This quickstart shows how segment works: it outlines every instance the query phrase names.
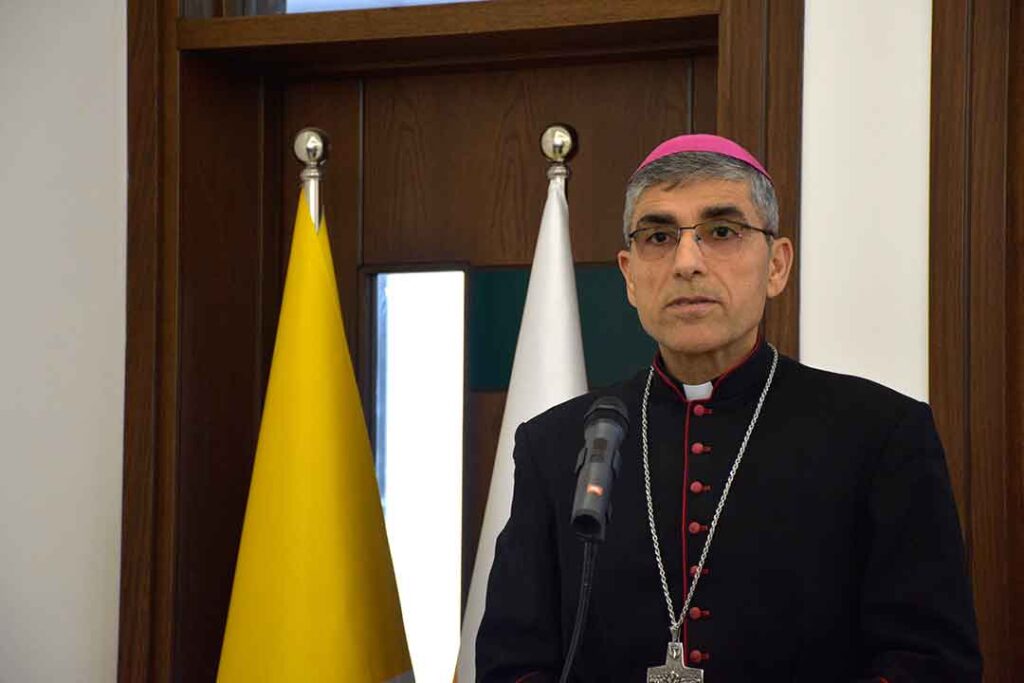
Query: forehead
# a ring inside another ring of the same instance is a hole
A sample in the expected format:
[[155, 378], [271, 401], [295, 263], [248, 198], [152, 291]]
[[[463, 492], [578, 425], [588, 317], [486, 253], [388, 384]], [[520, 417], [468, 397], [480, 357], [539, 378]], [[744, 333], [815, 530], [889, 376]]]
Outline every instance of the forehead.
[[701, 220], [702, 214], [711, 208], [734, 206], [744, 218], [749, 220], [754, 218], [756, 214], [751, 200], [749, 187], [746, 181], [710, 179], [696, 181], [673, 186], [666, 184], [658, 185], [647, 188], [638, 197], [632, 218], [633, 223], [647, 214], [670, 215], [681, 224], [689, 224]]

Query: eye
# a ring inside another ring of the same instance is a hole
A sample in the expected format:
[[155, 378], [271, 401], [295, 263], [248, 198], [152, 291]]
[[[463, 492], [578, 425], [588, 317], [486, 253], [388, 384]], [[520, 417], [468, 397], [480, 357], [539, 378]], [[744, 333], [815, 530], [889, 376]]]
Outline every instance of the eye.
[[704, 231], [710, 241], [727, 241], [739, 238], [740, 234], [738, 230], [729, 223], [721, 222], [707, 224]]
[[672, 231], [661, 229], [652, 229], [643, 239], [648, 244], [658, 246], [671, 244], [676, 241], [675, 233]]

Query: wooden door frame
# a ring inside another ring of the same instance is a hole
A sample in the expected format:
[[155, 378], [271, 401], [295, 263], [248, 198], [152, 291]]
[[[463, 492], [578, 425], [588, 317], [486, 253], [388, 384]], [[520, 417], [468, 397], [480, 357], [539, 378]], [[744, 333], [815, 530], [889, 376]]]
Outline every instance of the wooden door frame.
[[[118, 681], [178, 681], [175, 658], [178, 561], [177, 515], [183, 499], [178, 460], [182, 415], [181, 374], [182, 291], [181, 226], [183, 177], [197, 172], [181, 154], [182, 63], [208, 57], [215, 63], [270, 75], [388, 69], [468, 64], [485, 52], [498, 60], [527, 61], [569, 51], [583, 59], [624, 53], [623, 37], [650, 37], [668, 52], [681, 43], [694, 44], [709, 26], [718, 37], [718, 130], [747, 146], [771, 168], [779, 194], [783, 232], [798, 242], [799, 221], [803, 0], [520, 0], [430, 8], [432, 22], [420, 22], [427, 8], [411, 8], [374, 14], [355, 12], [238, 19], [180, 20], [177, 0], [128, 0], [128, 284], [122, 549]], [[792, 281], [788, 292], [768, 311], [767, 333], [789, 355], [798, 355], [798, 282]]]
[[929, 393], [936, 421], [945, 446], [964, 531], [975, 597], [987, 682], [1009, 683], [1024, 666], [1024, 652], [1019, 647], [1024, 631], [1024, 583], [1012, 569], [1024, 563], [1024, 539], [1018, 529], [1024, 510], [1024, 431], [1022, 427], [1024, 395], [1022, 277], [1024, 242], [1024, 129], [1018, 107], [1023, 104], [1024, 8], [1011, 0], [995, 0], [983, 3], [966, 0], [936, 0], [933, 4], [931, 132]]

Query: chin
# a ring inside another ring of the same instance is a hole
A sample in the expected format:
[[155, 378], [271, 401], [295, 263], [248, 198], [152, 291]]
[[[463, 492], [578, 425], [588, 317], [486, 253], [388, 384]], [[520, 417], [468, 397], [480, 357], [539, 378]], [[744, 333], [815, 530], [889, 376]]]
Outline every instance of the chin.
[[674, 325], [669, 329], [656, 330], [653, 334], [651, 330], [647, 331], [658, 343], [661, 348], [675, 354], [688, 355], [699, 355], [714, 351], [728, 344], [730, 340], [726, 334], [719, 330], [700, 329], [700, 326], [688, 327], [681, 329], [678, 325]]
[[701, 355], [712, 352], [724, 346], [724, 343], [720, 341], [704, 340], [669, 340], [666, 342], [658, 342], [661, 348], [675, 354], [687, 356]]

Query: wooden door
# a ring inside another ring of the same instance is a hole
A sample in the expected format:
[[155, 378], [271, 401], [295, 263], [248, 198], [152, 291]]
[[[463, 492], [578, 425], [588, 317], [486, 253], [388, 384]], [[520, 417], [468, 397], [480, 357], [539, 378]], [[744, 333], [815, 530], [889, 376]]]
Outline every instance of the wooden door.
[[[540, 153], [538, 139], [547, 124], [558, 121], [571, 124], [578, 133], [579, 151], [570, 163], [570, 225], [575, 261], [614, 270], [615, 255], [621, 246], [621, 219], [625, 183], [638, 161], [660, 140], [682, 132], [715, 130], [715, 54], [706, 52], [662, 59], [637, 59], [568, 65], [553, 64], [506, 69], [375, 77], [365, 80], [364, 181], [362, 227], [362, 264], [369, 270], [449, 263], [463, 264], [472, 273], [501, 266], [525, 274], [531, 261], [547, 186], [547, 162]], [[464, 480], [464, 590], [468, 590], [504, 403], [507, 374], [483, 386], [470, 366]], [[501, 312], [511, 324], [502, 326], [514, 334], [521, 309], [514, 305]], [[621, 290], [608, 307], [628, 308]], [[470, 347], [478, 321], [468, 318]], [[481, 294], [472, 287], [480, 279], [470, 276], [470, 298]]]
[[[645, 152], [664, 136], [711, 129], [735, 138], [765, 160], [778, 184], [785, 233], [797, 237], [802, 2], [672, 0], [626, 3], [585, 0], [514, 0], [428, 8], [237, 19], [179, 20], [174, 0], [129, 1], [130, 102], [129, 309], [120, 680], [205, 681], [216, 672], [297, 197], [297, 165], [290, 156], [291, 136], [304, 125], [318, 125], [330, 134], [334, 152], [326, 171], [326, 207], [347, 330], [365, 396], [371, 395], [368, 281], [378, 269], [457, 263], [469, 268], [525, 268], [529, 264], [545, 193], [545, 162], [537, 149], [544, 125], [559, 120], [577, 127], [580, 143], [568, 187], [575, 259], [594, 267], [611, 263], [620, 242], [623, 183]], [[494, 387], [470, 394], [465, 476], [464, 565], [470, 568], [504, 395]], [[785, 352], [796, 355], [797, 292], [795, 286], [769, 313], [769, 334]]]

